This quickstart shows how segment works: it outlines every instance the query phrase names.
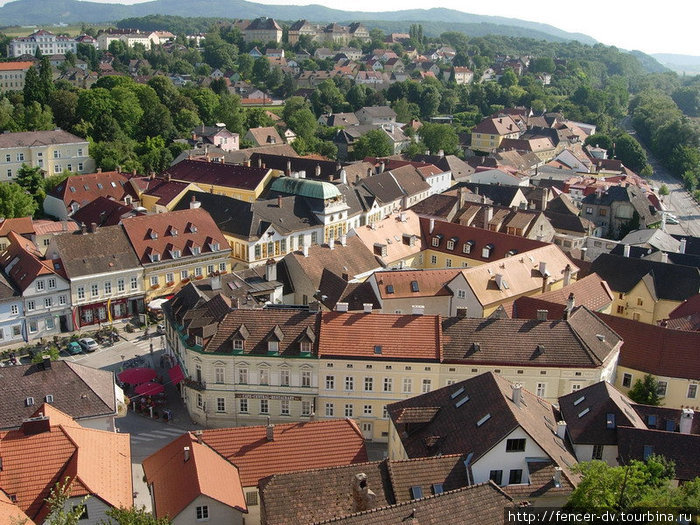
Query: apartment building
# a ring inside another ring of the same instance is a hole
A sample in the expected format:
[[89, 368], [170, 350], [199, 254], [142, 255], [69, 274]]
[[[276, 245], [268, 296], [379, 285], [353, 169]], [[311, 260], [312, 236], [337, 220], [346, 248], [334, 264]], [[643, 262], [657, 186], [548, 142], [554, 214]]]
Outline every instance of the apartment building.
[[64, 55], [69, 51], [75, 54], [77, 51], [77, 46], [80, 37], [76, 38], [62, 35], [58, 35], [43, 29], [36, 31], [28, 36], [15, 38], [11, 40], [8, 46], [8, 57], [18, 57], [22, 55], [35, 55], [38, 48], [42, 55], [55, 55], [59, 54]]
[[23, 61], [21, 62], [4, 62], [0, 63], [0, 92], [19, 91], [24, 90], [25, 79], [28, 69], [34, 65], [33, 62], [27, 61]]

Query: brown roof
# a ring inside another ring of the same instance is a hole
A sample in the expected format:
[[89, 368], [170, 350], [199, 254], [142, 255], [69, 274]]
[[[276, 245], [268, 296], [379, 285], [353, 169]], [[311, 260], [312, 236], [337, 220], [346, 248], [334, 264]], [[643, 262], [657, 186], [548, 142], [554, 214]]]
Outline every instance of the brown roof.
[[460, 522], [469, 523], [477, 523], [485, 525], [495, 525], [503, 523], [503, 512], [504, 508], [512, 505], [512, 500], [507, 494], [492, 483], [483, 483], [428, 497], [422, 499], [374, 509], [345, 517], [327, 520], [319, 523], [333, 523], [391, 525], [403, 523], [436, 525], [454, 522], [455, 517], [459, 516]]
[[[567, 320], [545, 321], [510, 319], [491, 319], [449, 318], [442, 321], [444, 362], [483, 364], [506, 366], [566, 367], [595, 368], [600, 366], [619, 345], [621, 339], [592, 313], [584, 307], [578, 307]], [[504, 339], [508, 341], [508, 345], [503, 344]]]
[[78, 222], [88, 226], [94, 223], [98, 226], [111, 226], [119, 224], [123, 218], [131, 214], [137, 213], [132, 206], [126, 205], [109, 198], [100, 196], [91, 202], [83, 206], [74, 213], [71, 217], [75, 222], [68, 223], [74, 231], [78, 229]]
[[0, 381], [3, 385], [4, 396], [0, 396], [0, 428], [6, 429], [19, 427], [23, 419], [29, 417], [36, 409], [36, 405], [27, 406], [26, 399], [31, 397], [38, 405], [49, 395], [53, 396], [53, 406], [77, 420], [116, 414], [116, 401], [114, 391], [114, 377], [112, 372], [94, 369], [80, 364], [67, 361], [53, 361], [49, 369], [42, 369], [42, 365], [34, 364], [0, 368]]
[[696, 380], [700, 377], [700, 332], [674, 330], [636, 321], [605, 314], [596, 314], [612, 329], [618, 333], [624, 342], [621, 348], [618, 365], [658, 376], [682, 378]]
[[275, 127], [259, 127], [249, 129], [248, 132], [252, 137], [256, 145], [261, 146], [285, 143]]
[[82, 175], [75, 175], [68, 178], [57, 186], [51, 191], [50, 195], [63, 201], [69, 211], [71, 203], [76, 202], [79, 206], [83, 206], [91, 202], [101, 196], [124, 202], [125, 196], [129, 195], [128, 177], [125, 175], [116, 171], [109, 171]]
[[204, 430], [201, 437], [204, 443], [226, 459], [238, 467], [243, 488], [254, 486], [263, 478], [275, 474], [294, 472], [306, 469], [345, 465], [367, 461], [367, 454], [362, 433], [353, 420], [347, 419], [338, 419], [302, 423], [274, 424], [274, 441], [266, 440], [266, 425], [233, 428]]
[[182, 182], [159, 179], [156, 179], [156, 183], [143, 194], [159, 198], [156, 203], [164, 206], [169, 204], [171, 202], [187, 189], [190, 183], [188, 182]]
[[62, 144], [74, 144], [72, 143], [88, 144], [87, 140], [62, 130], [58, 129], [57, 130], [41, 131], [34, 131], [7, 133], [0, 134], [0, 149], [4, 148], [8, 148]]
[[610, 306], [614, 297], [606, 282], [594, 273], [572, 283], [568, 286], [533, 297], [521, 297], [515, 300], [513, 307], [513, 317], [528, 319], [537, 319], [537, 310], [544, 309], [548, 311], [548, 319], [559, 319], [563, 316], [570, 294], [574, 294], [575, 305], [584, 305], [592, 311], [600, 311]]
[[33, 220], [33, 224], [36, 235], [41, 235], [66, 232], [72, 232], [78, 230], [79, 226], [72, 221]]
[[250, 191], [255, 190], [269, 173], [270, 169], [204, 161], [184, 159], [161, 173], [159, 177], [166, 177], [170, 176], [172, 180], [195, 183], [207, 192], [210, 186], [219, 186]]
[[33, 225], [32, 216], [24, 217], [4, 219], [0, 220], [0, 237], [5, 237], [11, 230], [19, 235], [33, 234], [35, 231]]
[[[386, 266], [395, 261], [417, 254], [421, 250], [419, 220], [418, 216], [411, 209], [398, 214], [393, 214], [371, 225], [355, 227], [355, 233], [369, 251], [374, 251], [376, 245], [383, 245], [386, 249], [386, 256], [382, 256], [375, 252], [382, 265]], [[411, 237], [414, 237], [414, 242], [411, 246]]]
[[446, 285], [462, 270], [458, 269], [423, 269], [421, 270], [400, 270], [380, 271], [373, 273], [380, 295], [384, 299], [392, 299], [416, 297], [431, 297], [453, 295]]
[[[23, 292], [31, 285], [38, 276], [43, 275], [57, 275], [50, 261], [46, 261], [41, 259], [36, 247], [33, 242], [22, 237], [11, 231], [7, 235], [10, 244], [6, 250], [0, 254], [0, 265], [6, 273], [11, 282], [15, 285]], [[12, 266], [8, 272], [7, 269], [12, 263]]]
[[[247, 508], [237, 467], [204, 444], [200, 444], [194, 436], [187, 432], [144, 460], [143, 467], [147, 482], [152, 489], [155, 517], [160, 518], [166, 517], [175, 518], [195, 499], [201, 495], [205, 496], [230, 507], [246, 512]], [[185, 457], [185, 447], [189, 447], [189, 456]]]
[[520, 129], [513, 119], [509, 116], [500, 116], [498, 117], [491, 117], [483, 119], [472, 131], [472, 133], [478, 133], [498, 135], [504, 136], [513, 133], [519, 133]]
[[36, 421], [17, 430], [0, 433], [0, 447], [3, 452], [3, 467], [0, 473], [0, 487], [5, 493], [16, 498], [17, 506], [29, 515], [37, 523], [43, 522], [50, 509], [45, 500], [57, 481], [70, 478], [71, 496], [93, 495], [114, 507], [131, 507], [133, 503], [130, 445], [128, 435], [91, 429], [82, 427], [65, 414], [48, 404], [43, 404], [33, 415], [43, 415], [48, 419], [44, 424]]
[[370, 283], [366, 280], [361, 283], [350, 283], [341, 277], [326, 269], [324, 269], [319, 286], [319, 300], [326, 307], [332, 311], [338, 302], [347, 302], [349, 311], [363, 310], [365, 304], [372, 304], [372, 309], [381, 309], [381, 306]]
[[459, 198], [455, 196], [440, 194], [434, 194], [411, 207], [410, 210], [421, 216], [438, 218], [447, 221], [451, 221], [459, 205]]
[[439, 316], [363, 313], [326, 312], [322, 313], [318, 347], [320, 357], [334, 357], [386, 359], [399, 359], [428, 361], [436, 361], [440, 359], [442, 351], [440, 320]]
[[[180, 257], [185, 258], [193, 256], [192, 249], [199, 248], [203, 254], [228, 251], [228, 243], [225, 238], [208, 213], [201, 208], [169, 212], [159, 214], [130, 217], [123, 220], [123, 227], [141, 263], [151, 263], [150, 254], [160, 254], [160, 260], [173, 259], [172, 250], [180, 250]], [[217, 250], [215, 244], [219, 245]]]
[[11, 524], [18, 523], [25, 525], [35, 525], [35, 522], [28, 517], [25, 513], [6, 496], [4, 492], [0, 491], [0, 521]]
[[[570, 490], [578, 480], [569, 468], [576, 463], [576, 458], [565, 442], [556, 435], [556, 416], [553, 406], [523, 388], [521, 393], [522, 401], [518, 407], [512, 400], [512, 383], [489, 371], [476, 377], [405, 400], [388, 405], [389, 415], [397, 429], [408, 457], [422, 457], [443, 454], [473, 454], [471, 461], [472, 465], [519, 426], [530, 436], [551, 460], [563, 469], [563, 488]], [[440, 407], [440, 411], [430, 423], [419, 425], [396, 425], [396, 417], [405, 408], [418, 406]]]

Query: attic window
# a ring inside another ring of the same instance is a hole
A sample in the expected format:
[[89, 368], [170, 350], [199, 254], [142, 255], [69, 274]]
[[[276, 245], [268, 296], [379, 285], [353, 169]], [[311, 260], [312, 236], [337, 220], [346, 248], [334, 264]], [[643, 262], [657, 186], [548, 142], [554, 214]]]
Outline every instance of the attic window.
[[470, 400], [470, 399], [469, 395], [465, 395], [462, 399], [458, 400], [455, 404], [455, 408], [459, 408], [468, 401]]
[[590, 410], [590, 408], [586, 408], [578, 414], [578, 418], [580, 418], [587, 414]]
[[160, 254], [156, 252], [152, 253], [149, 255], [151, 262], [156, 262], [160, 261]]
[[667, 420], [666, 423], [666, 431], [673, 432], [674, 432], [676, 428], [676, 424], [674, 420]]
[[438, 247], [442, 236], [441, 235], [437, 235], [432, 238], [432, 246], [434, 247]]
[[654, 453], [654, 449], [652, 445], [644, 445], [643, 448], [643, 459], [645, 460], [649, 458]]
[[489, 258], [494, 247], [493, 244], [487, 244], [482, 250], [482, 257], [485, 258]]
[[180, 258], [181, 256], [181, 251], [176, 249], [170, 251], [171, 255], [173, 259]]
[[463, 386], [456, 391], [451, 394], [451, 398], [454, 399], [464, 392], [465, 388]]
[[199, 255], [201, 252], [201, 248], [198, 246], [191, 246], [190, 249], [192, 255]]
[[491, 418], [491, 414], [489, 413], [483, 417], [476, 423], [477, 427], [479, 427], [481, 426], [487, 421]]
[[456, 238], [451, 238], [451, 239], [447, 241], [447, 249], [449, 250], [453, 250], [455, 246]]
[[158, 237], [158, 235], [156, 231], [152, 229], [150, 229], [148, 233], [151, 239], [157, 239]]
[[113, 188], [116, 188], [116, 183], [112, 181], [111, 183], [110, 183]]
[[54, 399], [54, 396], [50, 394], [47, 394], [45, 397], [45, 401], [48, 403], [53, 403]]
[[412, 499], [419, 499], [423, 497], [422, 487], [418, 486], [411, 486], [410, 489]]
[[210, 243], [210, 247], [211, 251], [219, 251], [220, 247], [219, 243]]
[[35, 402], [33, 397], [27, 397], [25, 400], [25, 406], [30, 407], [28, 406], [33, 406]]
[[380, 345], [375, 345], [374, 348], [374, 353], [380, 355], [378, 354], [382, 354], [382, 346]]
[[411, 281], [410, 286], [411, 284], [411, 291], [414, 292], [419, 292], [419, 287], [418, 282], [414, 280], [415, 281]]
[[178, 234], [178, 230], [176, 228], [172, 227], [170, 229], [170, 235], [173, 236], [177, 236]]
[[97, 188], [101, 190], [103, 189], [103, 185], [101, 183], [97, 183]]
[[615, 414], [613, 413], [607, 413], [606, 418], [606, 428], [609, 429], [614, 429], [616, 428], [615, 419]]
[[277, 341], [268, 341], [268, 354], [278, 354], [279, 352], [279, 342]]
[[471, 253], [471, 250], [474, 244], [474, 241], [471, 241], [471, 240], [464, 243], [462, 251], [467, 254]]
[[195, 233], [198, 231], [196, 226], [194, 224], [190, 223], [188, 229], [190, 233]]
[[89, 191], [90, 188], [89, 187], [86, 183], [84, 186], [83, 186], [86, 191]]
[[442, 483], [436, 483], [432, 485], [433, 490], [433, 494], [438, 495], [436, 494], [441, 494], [444, 492]]
[[69, 188], [72, 193], [75, 193], [76, 191], [75, 187], [72, 186]]
[[506, 253], [506, 257], [510, 257], [517, 254], [518, 253], [517, 250], [513, 249], [511, 249]]
[[648, 426], [655, 427], [657, 422], [657, 416], [655, 415], [648, 415], [647, 420], [647, 422]]
[[386, 289], [386, 293], [388, 294], [392, 294], [394, 293], [394, 289], [393, 285], [387, 285]]

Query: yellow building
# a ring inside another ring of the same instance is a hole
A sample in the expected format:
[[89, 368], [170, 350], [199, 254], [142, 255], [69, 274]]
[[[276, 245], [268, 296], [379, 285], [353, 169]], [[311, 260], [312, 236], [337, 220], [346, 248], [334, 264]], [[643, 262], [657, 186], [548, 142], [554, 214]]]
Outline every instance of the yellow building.
[[146, 302], [152, 298], [172, 294], [189, 281], [228, 272], [231, 268], [230, 253], [226, 239], [207, 212], [201, 209], [189, 209], [179, 211], [125, 218], [122, 223], [131, 244], [144, 270], [144, 289], [146, 293]]
[[503, 138], [514, 139], [519, 138], [522, 132], [518, 125], [511, 116], [505, 115], [500, 115], [496, 117], [489, 117], [483, 120], [472, 130], [471, 139], [471, 149], [481, 151], [491, 151], [499, 147]]
[[132, 179], [130, 182], [137, 193], [142, 207], [152, 213], [162, 213], [173, 210], [187, 192], [192, 191], [202, 191], [198, 186], [192, 183], [188, 183], [175, 181], [152, 177], [147, 177], [137, 181]]

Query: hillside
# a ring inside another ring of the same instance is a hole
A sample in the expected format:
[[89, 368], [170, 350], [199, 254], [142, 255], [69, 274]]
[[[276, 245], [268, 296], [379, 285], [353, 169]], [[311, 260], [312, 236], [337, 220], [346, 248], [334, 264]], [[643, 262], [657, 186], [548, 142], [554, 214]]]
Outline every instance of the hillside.
[[242, 0], [155, 0], [131, 6], [116, 4], [89, 2], [74, 0], [17, 0], [0, 7], [0, 19], [3, 25], [41, 25], [82, 22], [93, 23], [110, 21], [153, 14], [188, 16], [203, 12], [209, 17], [236, 18], [254, 18], [260, 16], [271, 16], [283, 20], [307, 19], [316, 22], [347, 21], [372, 21], [372, 25], [378, 26], [382, 23], [421, 21], [424, 25], [439, 24], [434, 30], [436, 34], [447, 29], [446, 24], [466, 24], [471, 34], [485, 34], [493, 31], [506, 36], [526, 36], [556, 41], [575, 40], [588, 44], [596, 44], [595, 40], [584, 34], [566, 32], [550, 25], [510, 18], [468, 14], [454, 10], [439, 8], [383, 12], [361, 12], [336, 10], [316, 5], [303, 6], [285, 5], [264, 5]]
[[690, 75], [700, 74], [700, 56], [683, 55], [675, 54], [665, 54], [661, 53], [651, 55], [660, 63], [672, 70], [680, 74], [692, 74]]

